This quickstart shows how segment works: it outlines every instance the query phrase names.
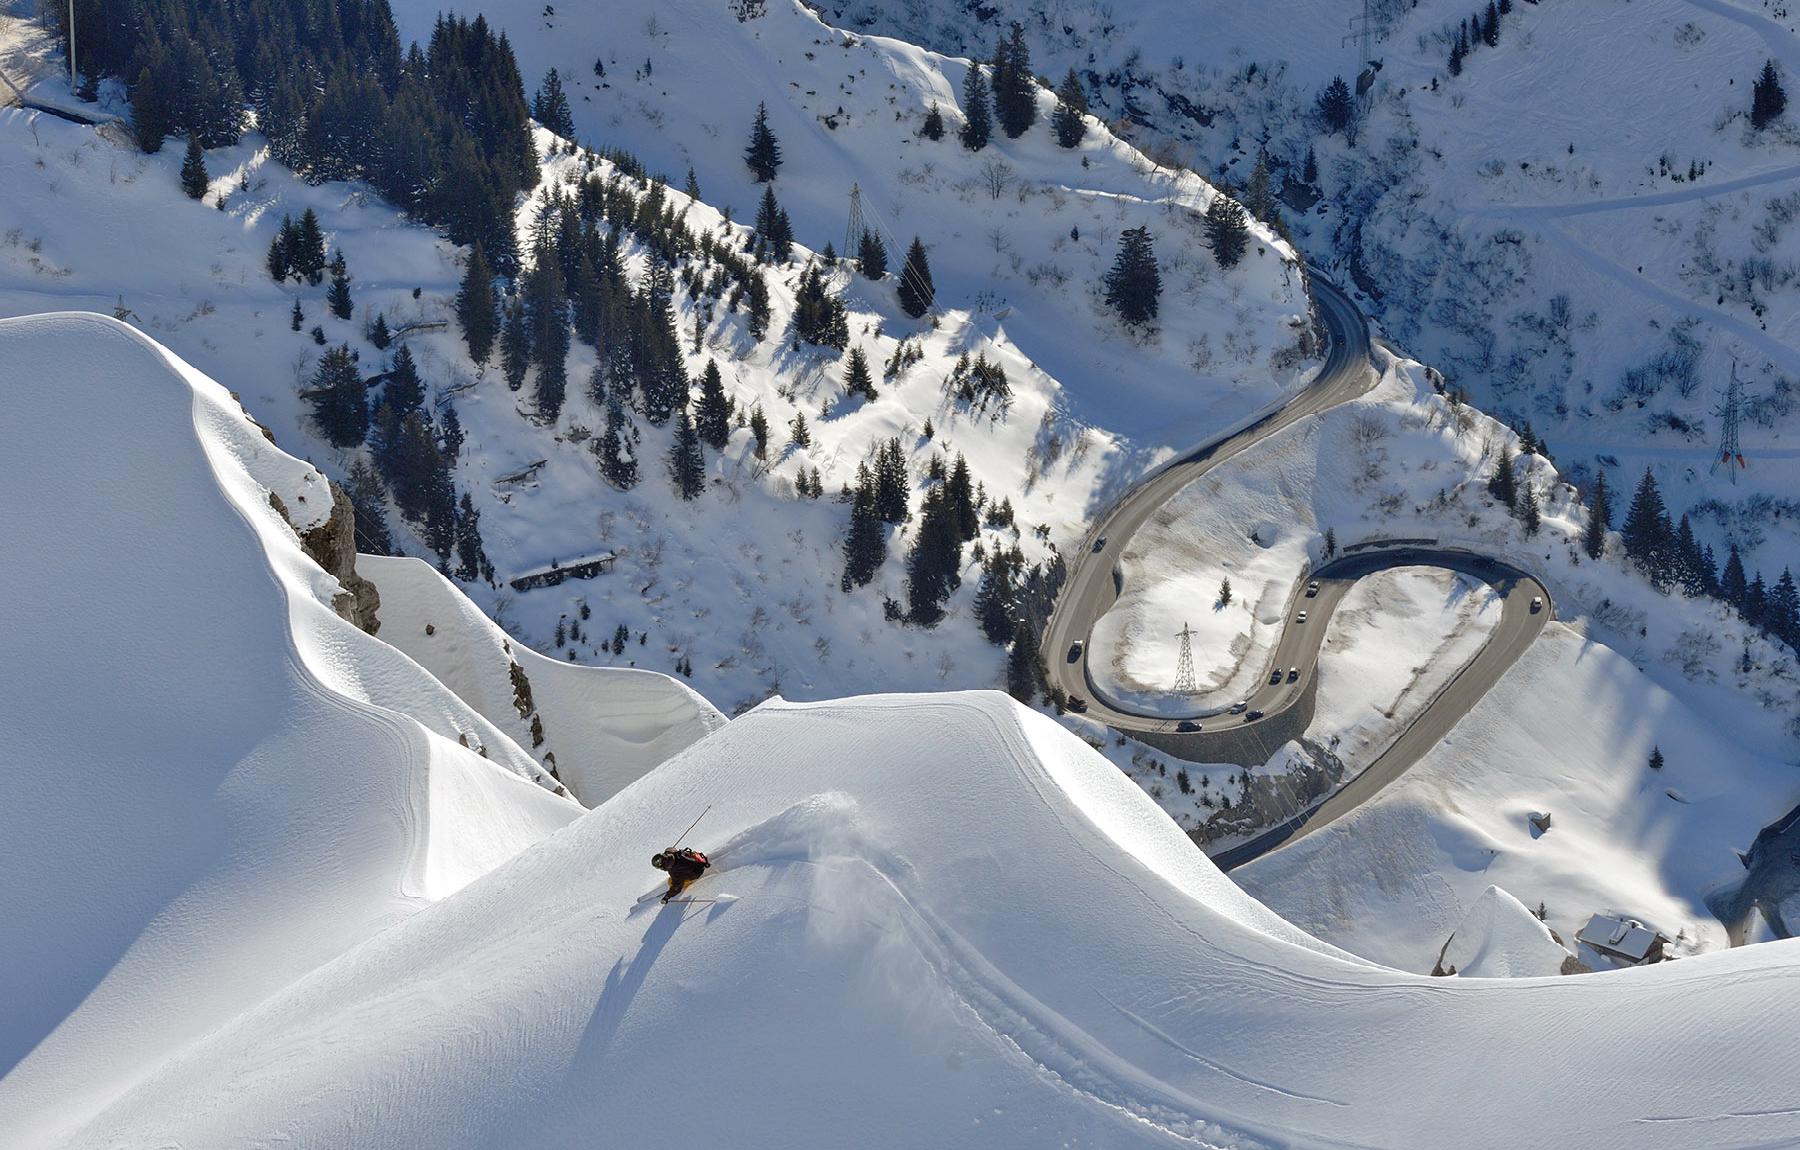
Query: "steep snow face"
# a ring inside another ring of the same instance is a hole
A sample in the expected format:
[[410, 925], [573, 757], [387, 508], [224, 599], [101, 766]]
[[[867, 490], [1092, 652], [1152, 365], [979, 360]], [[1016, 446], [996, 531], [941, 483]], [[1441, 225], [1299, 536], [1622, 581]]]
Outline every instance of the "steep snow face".
[[[1777, 1144], [1800, 1136], [1800, 1088], [1791, 1073], [1800, 1004], [1799, 944], [1773, 944], [1665, 966], [1573, 979], [1462, 982], [1404, 975], [1342, 956], [1282, 924], [1208, 865], [1144, 796], [1062, 729], [994, 694], [766, 705], [672, 760], [569, 829], [211, 1035], [79, 1132], [83, 1145], [124, 1139], [232, 1147], [278, 1129], [296, 1145], [523, 1146], [564, 1144], [602, 1132], [618, 1144], [957, 1146], [1504, 1146], [1577, 1140], [1600, 1147]], [[647, 857], [711, 803], [692, 839], [718, 863], [691, 891], [698, 903], [657, 907]]]
[[1477, 899], [1441, 952], [1436, 971], [1450, 976], [1499, 978], [1557, 975], [1563, 973], [1563, 965], [1574, 957], [1524, 905], [1499, 887], [1489, 885]]
[[416, 558], [359, 556], [359, 572], [376, 583], [383, 596], [383, 639], [412, 657], [471, 706], [555, 768], [557, 775], [585, 806], [597, 806], [650, 769], [724, 724], [724, 717], [695, 692], [668, 676], [642, 670], [580, 666], [541, 655], [511, 640], [435, 569]]
[[[0, 797], [0, 963], [8, 989], [0, 1023], [0, 1125], [13, 1145], [42, 1145], [147, 1073], [158, 1060], [337, 954], [462, 885], [579, 814], [523, 751], [403, 655], [339, 619], [328, 606], [339, 585], [309, 560], [269, 498], [276, 494], [303, 528], [330, 511], [329, 485], [315, 469], [276, 450], [227, 393], [130, 328], [95, 315], [0, 320], [0, 532], [18, 579], [0, 606], [0, 694], [7, 719]], [[456, 744], [462, 732], [489, 748], [486, 761]]]

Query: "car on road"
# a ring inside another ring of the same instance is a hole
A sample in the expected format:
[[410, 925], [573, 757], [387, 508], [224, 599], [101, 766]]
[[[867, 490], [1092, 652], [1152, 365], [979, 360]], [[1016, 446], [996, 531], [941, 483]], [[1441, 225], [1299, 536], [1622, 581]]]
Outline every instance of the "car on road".
[[1309, 582], [1306, 591], [1306, 597], [1316, 597], [1319, 592], [1320, 586], [1319, 582], [1315, 580]]
[[1307, 620], [1307, 612], [1303, 610], [1298, 613], [1296, 621], [1297, 623], [1304, 624]]
[[1201, 731], [1201, 724], [1190, 720], [1181, 720], [1176, 727], [1176, 731], [1180, 733], [1196, 733]]
[[1270, 685], [1279, 684], [1282, 680], [1282, 673], [1281, 668], [1277, 667], [1272, 670], [1269, 681]]
[[1230, 709], [1230, 713], [1235, 714], [1240, 714], [1246, 711], [1248, 707], [1248, 700], [1241, 700], [1233, 705]]
[[1067, 661], [1072, 664], [1078, 662], [1082, 654], [1083, 649], [1083, 645], [1082, 641], [1078, 640], [1071, 644], [1067, 657]]
[[1100, 553], [1105, 548], [1107, 541], [1107, 537], [1103, 536], [1096, 539], [1092, 548], [1093, 553]]
[[1299, 668], [1295, 667], [1290, 667], [1287, 674], [1287, 681], [1290, 683], [1297, 682], [1300, 676]]
[[1077, 713], [1085, 713], [1088, 709], [1088, 703], [1082, 696], [1070, 694], [1067, 700], [1067, 706], [1070, 711]]
[[1530, 604], [1530, 609], [1532, 613], [1536, 613], [1542, 610], [1543, 606], [1543, 601], [1541, 597], [1533, 597]]
[[1245, 720], [1247, 723], [1256, 721], [1260, 719], [1264, 716], [1264, 712], [1260, 710], [1252, 710], [1246, 713]]

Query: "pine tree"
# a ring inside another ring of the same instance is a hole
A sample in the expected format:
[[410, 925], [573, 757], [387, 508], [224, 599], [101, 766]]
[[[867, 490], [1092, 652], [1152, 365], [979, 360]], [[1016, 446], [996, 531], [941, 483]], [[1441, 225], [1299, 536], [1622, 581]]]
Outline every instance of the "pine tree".
[[623, 408], [615, 394], [608, 399], [606, 427], [596, 448], [603, 477], [613, 486], [621, 490], [629, 490], [636, 484], [638, 477], [636, 454], [628, 438], [629, 428]]
[[965, 457], [959, 453], [944, 485], [945, 498], [948, 505], [952, 521], [961, 541], [974, 540], [979, 535], [980, 519], [976, 508], [971, 474]]
[[1653, 747], [1648, 759], [1648, 767], [1652, 770], [1659, 770], [1663, 769], [1665, 762], [1664, 757], [1658, 745]]
[[1462, 72], [1468, 49], [1466, 35], [1459, 29], [1457, 34], [1452, 43], [1448, 54], [1447, 67], [1449, 73], [1452, 77], [1459, 76]]
[[1036, 118], [1036, 82], [1031, 71], [1029, 49], [1024, 40], [1022, 25], [1013, 22], [1009, 38], [997, 44], [993, 94], [995, 115], [1008, 138], [1018, 138], [1032, 126]]
[[899, 302], [903, 311], [912, 318], [920, 318], [930, 309], [935, 299], [935, 289], [925, 250], [919, 237], [915, 236], [909, 249], [899, 277], [898, 292]]
[[796, 412], [794, 418], [789, 422], [790, 442], [795, 448], [803, 450], [811, 446], [812, 441], [809, 427], [804, 412]]
[[1775, 61], [1771, 59], [1766, 61], [1763, 69], [1753, 86], [1751, 121], [1753, 127], [1760, 130], [1782, 115], [1786, 106], [1786, 96]]
[[862, 275], [871, 280], [880, 280], [885, 276], [887, 269], [887, 252], [880, 238], [871, 230], [865, 227], [860, 238], [858, 256], [859, 269]]
[[963, 85], [963, 108], [965, 122], [960, 134], [961, 141], [966, 149], [978, 152], [987, 145], [991, 136], [991, 116], [988, 85], [980, 63], [971, 62]]
[[695, 426], [701, 441], [715, 450], [723, 450], [729, 442], [730, 432], [731, 404], [723, 389], [721, 373], [715, 361], [709, 359], [702, 373], [700, 384], [701, 392], [696, 409]]
[[760, 202], [755, 224], [758, 235], [767, 245], [771, 256], [777, 263], [785, 263], [790, 258], [793, 239], [792, 227], [788, 215], [777, 201], [772, 186], [766, 188]]
[[1162, 288], [1159, 268], [1147, 227], [1139, 227], [1125, 230], [1121, 236], [1119, 250], [1111, 269], [1104, 279], [1107, 302], [1127, 324], [1146, 324], [1158, 316], [1160, 295]]
[[472, 360], [479, 365], [487, 361], [499, 331], [498, 306], [493, 283], [494, 277], [481, 246], [477, 244], [471, 253], [455, 303], [455, 311]]
[[745, 161], [759, 184], [773, 181], [782, 162], [780, 147], [776, 138], [768, 126], [766, 104], [759, 103], [749, 142], [744, 154]]
[[[134, 136], [140, 148], [148, 155], [159, 152], [171, 128], [170, 102], [162, 74], [164, 69], [147, 64], [140, 70], [129, 92]], [[162, 54], [159, 46], [152, 46], [146, 49], [146, 57], [154, 61]]]
[[291, 272], [289, 245], [295, 231], [291, 217], [284, 216], [282, 223], [276, 234], [272, 239], [266, 259], [266, 267], [272, 279], [278, 283], [285, 281]]
[[1222, 606], [1228, 606], [1232, 600], [1232, 590], [1229, 578], [1223, 577], [1218, 594], [1217, 602]]
[[1052, 116], [1052, 129], [1058, 145], [1066, 149], [1073, 149], [1080, 145], [1086, 134], [1086, 116], [1088, 107], [1085, 91], [1074, 69], [1070, 68], [1057, 91], [1058, 105]]
[[1227, 270], [1239, 263], [1247, 249], [1250, 234], [1247, 216], [1242, 206], [1222, 193], [1216, 193], [1205, 217], [1205, 230], [1209, 243], [1219, 267]]
[[669, 470], [677, 492], [684, 501], [691, 501], [703, 493], [705, 482], [705, 462], [700, 439], [686, 406], [682, 406], [678, 414], [676, 428], [668, 462]]
[[754, 444], [753, 453], [758, 460], [767, 458], [770, 435], [770, 427], [767, 417], [759, 403], [751, 411], [748, 422], [752, 435]]
[[878, 450], [875, 469], [876, 487], [876, 512], [883, 522], [893, 524], [905, 523], [910, 517], [909, 494], [911, 483], [904, 454], [898, 437], [885, 441]]
[[1013, 642], [1008, 661], [1007, 678], [1007, 692], [1018, 701], [1028, 706], [1036, 703], [1043, 687], [1043, 672], [1039, 657], [1039, 648], [1036, 634], [1029, 624], [1021, 622], [1015, 629]]
[[984, 636], [992, 643], [1003, 646], [1012, 641], [1016, 630], [1012, 556], [1011, 552], [996, 546], [984, 561], [982, 578], [974, 601], [975, 615]]
[[1489, 47], [1494, 47], [1498, 45], [1499, 39], [1500, 23], [1496, 5], [1494, 0], [1488, 0], [1485, 11], [1481, 19], [1481, 31], [1484, 44]]
[[1590, 559], [1598, 560], [1604, 556], [1606, 539], [1611, 523], [1610, 495], [1607, 485], [1605, 471], [1597, 469], [1588, 519], [1584, 530], [1583, 547]]
[[390, 346], [393, 340], [392, 334], [386, 322], [384, 313], [377, 313], [367, 332], [368, 341], [379, 350], [385, 350]]
[[557, 421], [566, 395], [568, 354], [570, 343], [565, 285], [554, 247], [547, 243], [538, 247], [531, 272], [526, 281], [524, 297], [531, 348], [530, 357], [537, 369], [534, 397], [538, 417], [551, 425]]
[[288, 262], [293, 273], [315, 286], [322, 282], [326, 265], [326, 247], [322, 229], [315, 211], [309, 207], [304, 212], [288, 245]]
[[691, 388], [681, 347], [674, 302], [674, 272], [666, 261], [659, 259], [652, 263], [640, 304], [636, 346], [638, 381], [643, 393], [643, 412], [653, 425], [662, 426], [678, 407], [685, 405]]
[[291, 310], [291, 330], [297, 332], [301, 331], [304, 321], [304, 312], [300, 300], [296, 297], [293, 302]]
[[415, 361], [408, 347], [402, 345], [395, 353], [383, 390], [384, 402], [392, 405], [400, 417], [422, 408], [425, 397], [425, 387], [419, 375]]
[[935, 100], [929, 107], [925, 115], [921, 129], [921, 136], [934, 141], [941, 140], [946, 132], [941, 111]]
[[1269, 221], [1277, 210], [1271, 184], [1272, 180], [1268, 152], [1259, 148], [1257, 160], [1245, 189], [1244, 206], [1250, 215], [1265, 222]]
[[1336, 555], [1337, 543], [1334, 529], [1328, 527], [1325, 533], [1323, 543], [1323, 554], [1327, 560]]
[[1356, 114], [1355, 104], [1348, 86], [1341, 76], [1336, 76], [1318, 96], [1316, 101], [1318, 112], [1328, 134], [1350, 133]]
[[793, 318], [793, 329], [796, 339], [819, 346], [843, 348], [848, 344], [848, 312], [843, 300], [829, 293], [827, 282], [818, 263], [809, 263], [796, 291]]
[[343, 253], [340, 249], [334, 256], [330, 264], [331, 283], [327, 293], [327, 305], [331, 313], [338, 318], [345, 320], [352, 318], [354, 307], [349, 287], [350, 279]]
[[553, 67], [546, 74], [533, 102], [532, 117], [542, 126], [557, 136], [572, 140], [575, 134], [570, 103], [564, 91], [558, 71]]
[[1674, 538], [1675, 580], [1685, 595], [1696, 598], [1709, 595], [1716, 580], [1716, 576], [1704, 552], [1694, 536], [1688, 515], [1681, 516]]
[[1659, 590], [1667, 590], [1674, 575], [1670, 558], [1672, 531], [1668, 516], [1652, 471], [1647, 466], [1622, 527], [1622, 537], [1626, 553]]
[[684, 185], [684, 193], [690, 200], [697, 201], [702, 200], [701, 189], [694, 169], [690, 163], [687, 170]]
[[1790, 570], [1785, 568], [1774, 589], [1768, 596], [1763, 625], [1775, 637], [1790, 647], [1800, 646], [1800, 591]]
[[1488, 491], [1491, 497], [1511, 514], [1518, 503], [1518, 489], [1514, 465], [1516, 456], [1510, 443], [1504, 444], [1494, 472], [1488, 482]]
[[525, 306], [522, 300], [515, 297], [506, 303], [500, 340], [503, 372], [509, 389], [516, 392], [521, 389], [529, 369], [532, 340]]
[[314, 422], [328, 442], [338, 448], [350, 448], [362, 444], [369, 432], [369, 414], [363, 381], [347, 344], [326, 352], [321, 358], [312, 378], [310, 391], [306, 395], [311, 404]]
[[386, 490], [379, 476], [366, 460], [358, 457], [351, 462], [344, 487], [354, 513], [354, 534], [358, 551], [369, 554], [391, 555], [396, 553], [386, 517]]
[[190, 199], [199, 200], [205, 195], [209, 182], [203, 151], [197, 135], [190, 133], [180, 175], [181, 186], [184, 192]]
[[486, 555], [479, 527], [480, 513], [473, 505], [471, 494], [466, 491], [462, 494], [455, 519], [455, 546], [459, 563], [457, 577], [466, 582], [480, 578], [492, 581], [492, 566]]
[[1541, 514], [1538, 499], [1534, 489], [1527, 483], [1522, 489], [1519, 500], [1519, 517], [1528, 538], [1536, 536], [1541, 528]]
[[1736, 544], [1732, 542], [1728, 551], [1728, 556], [1720, 582], [1720, 592], [1725, 601], [1741, 614], [1744, 612], [1747, 597], [1748, 585], [1740, 552]]
[[873, 382], [872, 375], [865, 353], [860, 345], [851, 349], [846, 374], [845, 384], [848, 394], [861, 396], [867, 400], [872, 401], [877, 398], [877, 390]]
[[753, 340], [760, 342], [766, 337], [772, 314], [767, 286], [761, 270], [751, 272], [746, 292], [747, 326]]
[[842, 584], [844, 590], [867, 585], [875, 576], [885, 561], [887, 544], [886, 531], [876, 509], [875, 481], [866, 464], [859, 467], [858, 481], [853, 497], [850, 523], [844, 545], [845, 569]]
[[908, 563], [908, 618], [917, 625], [934, 626], [943, 616], [942, 605], [960, 582], [961, 540], [954, 521], [954, 515], [941, 485], [928, 489], [921, 513], [921, 521]]

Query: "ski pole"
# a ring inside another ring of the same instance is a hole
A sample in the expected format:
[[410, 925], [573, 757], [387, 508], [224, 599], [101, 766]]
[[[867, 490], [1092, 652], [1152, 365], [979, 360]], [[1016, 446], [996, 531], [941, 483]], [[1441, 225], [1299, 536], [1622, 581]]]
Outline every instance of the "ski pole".
[[701, 815], [697, 817], [676, 841], [675, 846], [679, 847], [681, 842], [685, 839], [686, 835], [691, 832], [698, 823], [710, 809], [712, 804], [708, 804], [708, 806], [702, 811]]

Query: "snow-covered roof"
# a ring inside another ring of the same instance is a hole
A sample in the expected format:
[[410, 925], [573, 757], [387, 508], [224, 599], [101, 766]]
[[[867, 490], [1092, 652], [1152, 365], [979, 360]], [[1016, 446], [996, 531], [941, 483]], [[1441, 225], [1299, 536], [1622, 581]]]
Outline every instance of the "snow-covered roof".
[[1618, 918], [1595, 913], [1577, 935], [1578, 941], [1605, 953], [1614, 954], [1636, 961], [1643, 961], [1663, 937], [1635, 920]]

